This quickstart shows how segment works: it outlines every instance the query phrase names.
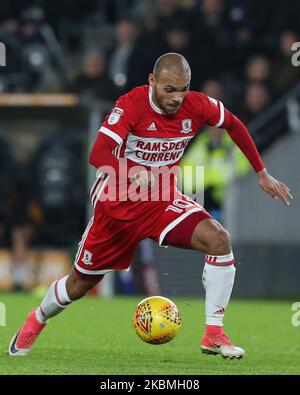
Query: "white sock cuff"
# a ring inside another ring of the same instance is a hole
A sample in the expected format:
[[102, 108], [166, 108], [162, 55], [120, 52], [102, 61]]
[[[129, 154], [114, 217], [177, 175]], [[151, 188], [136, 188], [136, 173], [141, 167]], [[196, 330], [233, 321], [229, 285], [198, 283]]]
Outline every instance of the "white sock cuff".
[[234, 264], [235, 263], [235, 259], [232, 250], [230, 253], [226, 255], [216, 256], [206, 254], [205, 257], [205, 262], [208, 264], [215, 266], [229, 266]]
[[54, 285], [55, 295], [57, 300], [60, 305], [64, 306], [72, 302], [68, 295], [66, 287], [66, 283], [68, 276], [68, 275], [56, 281]]

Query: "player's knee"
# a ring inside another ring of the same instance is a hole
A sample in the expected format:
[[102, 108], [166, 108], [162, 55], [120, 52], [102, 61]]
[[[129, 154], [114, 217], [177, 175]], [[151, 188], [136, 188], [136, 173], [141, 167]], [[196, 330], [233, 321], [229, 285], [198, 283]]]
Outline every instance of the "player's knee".
[[231, 243], [229, 234], [218, 222], [214, 221], [210, 221], [197, 228], [192, 240], [192, 244], [194, 248], [211, 255], [224, 255], [228, 254], [231, 250]]
[[79, 299], [86, 295], [86, 293], [90, 290], [96, 285], [98, 281], [93, 281], [85, 280], [81, 279], [72, 273], [68, 277], [66, 286], [68, 295], [71, 300], [74, 301]]
[[210, 246], [212, 251], [211, 254], [214, 255], [224, 255], [228, 254], [231, 250], [231, 243], [229, 233], [223, 228], [219, 228], [215, 233], [215, 238], [213, 238], [211, 242], [211, 246]]

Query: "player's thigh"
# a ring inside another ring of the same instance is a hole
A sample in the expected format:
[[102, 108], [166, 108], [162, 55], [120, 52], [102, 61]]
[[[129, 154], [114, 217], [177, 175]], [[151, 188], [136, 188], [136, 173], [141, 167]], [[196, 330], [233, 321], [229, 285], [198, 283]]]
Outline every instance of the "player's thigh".
[[150, 237], [158, 242], [159, 246], [163, 247], [168, 245], [180, 248], [193, 249], [191, 243], [194, 230], [200, 222], [209, 219], [214, 219], [203, 207], [186, 196], [181, 194], [180, 198], [168, 203], [167, 205], [161, 205], [156, 213], [151, 217], [154, 224], [154, 231]]
[[229, 253], [231, 249], [229, 234], [218, 221], [213, 218], [202, 206], [195, 202], [185, 195], [181, 195], [181, 197], [164, 208], [162, 207], [156, 222], [156, 233], [154, 239], [157, 240], [160, 246], [172, 246], [180, 248], [199, 250], [207, 254], [216, 255], [224, 255]]

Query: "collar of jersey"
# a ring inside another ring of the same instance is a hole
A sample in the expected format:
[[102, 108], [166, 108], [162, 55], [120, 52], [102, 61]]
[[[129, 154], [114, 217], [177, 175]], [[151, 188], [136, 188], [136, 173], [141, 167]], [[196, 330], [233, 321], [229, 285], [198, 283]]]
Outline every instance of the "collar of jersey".
[[149, 86], [149, 101], [150, 105], [154, 111], [160, 114], [167, 115], [166, 113], [157, 106], [155, 104], [152, 98], [152, 88], [153, 87]]

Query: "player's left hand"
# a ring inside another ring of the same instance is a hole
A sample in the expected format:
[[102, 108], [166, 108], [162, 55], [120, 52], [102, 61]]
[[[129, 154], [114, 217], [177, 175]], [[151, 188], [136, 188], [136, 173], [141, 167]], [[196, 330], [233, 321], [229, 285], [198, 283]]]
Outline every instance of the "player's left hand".
[[279, 200], [281, 200], [286, 206], [290, 206], [290, 202], [293, 198], [288, 187], [283, 183], [277, 180], [268, 173], [266, 169], [264, 169], [257, 173], [259, 177], [259, 183], [260, 187], [274, 199]]

